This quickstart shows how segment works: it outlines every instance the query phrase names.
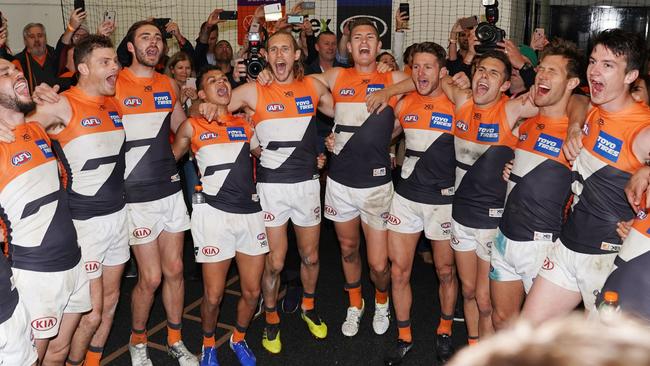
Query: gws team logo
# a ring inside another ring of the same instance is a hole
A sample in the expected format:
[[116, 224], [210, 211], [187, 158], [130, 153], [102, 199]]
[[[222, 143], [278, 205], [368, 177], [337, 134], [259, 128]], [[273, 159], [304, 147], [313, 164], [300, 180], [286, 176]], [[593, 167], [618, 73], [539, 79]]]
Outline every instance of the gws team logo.
[[332, 207], [328, 205], [325, 205], [324, 208], [325, 214], [332, 216], [336, 216], [337, 215], [337, 211]]
[[547, 270], [553, 270], [554, 268], [554, 264], [547, 256], [544, 260], [542, 267], [542, 269]]
[[535, 145], [534, 150], [550, 156], [557, 157], [559, 156], [563, 142], [563, 140], [546, 134], [540, 134]]
[[484, 142], [498, 142], [499, 138], [499, 124], [490, 124], [480, 123], [477, 134], [477, 140]]
[[403, 122], [406, 123], [414, 123], [418, 121], [419, 117], [417, 114], [408, 114], [403, 117]]
[[127, 107], [137, 107], [142, 105], [142, 100], [138, 97], [132, 96], [124, 99], [123, 104]]
[[94, 273], [98, 271], [101, 265], [98, 261], [89, 261], [84, 264], [86, 272], [90, 274], [90, 273]]
[[57, 318], [53, 317], [41, 317], [43, 318], [34, 319], [31, 323], [31, 327], [35, 330], [42, 331], [46, 331], [55, 327], [57, 323]]
[[134, 229], [133, 234], [134, 237], [138, 239], [142, 239], [148, 237], [151, 233], [151, 229], [143, 227], [139, 227], [139, 228]]
[[246, 141], [247, 139], [246, 133], [244, 128], [242, 127], [227, 127], [226, 130], [230, 141]]
[[263, 218], [265, 222], [269, 222], [275, 220], [275, 216], [269, 212], [264, 211], [263, 214]]
[[398, 217], [391, 214], [389, 214], [386, 219], [387, 223], [391, 224], [392, 225], [398, 225], [402, 222], [401, 221]]
[[456, 120], [456, 128], [462, 131], [467, 131], [469, 127], [467, 123], [466, 122], [462, 120], [458, 120], [457, 122]]
[[370, 94], [378, 90], [384, 89], [384, 84], [369, 84], [366, 89], [366, 94]]
[[340, 96], [354, 96], [355, 94], [355, 89], [351, 88], [344, 88], [340, 90], [339, 93]]
[[112, 121], [115, 127], [123, 127], [122, 120], [118, 113], [116, 112], [108, 112], [108, 114]]
[[266, 235], [265, 233], [261, 233], [257, 235], [257, 240], [264, 240], [266, 239]]
[[210, 257], [215, 256], [220, 252], [219, 248], [212, 246], [205, 246], [207, 247], [203, 247], [201, 251], [203, 255]]
[[453, 119], [451, 115], [440, 113], [432, 112], [430, 122], [430, 128], [435, 128], [447, 131], [451, 131], [452, 127], [452, 121]]
[[12, 165], [17, 167], [22, 165], [28, 162], [32, 157], [31, 153], [27, 151], [22, 151], [12, 156], [11, 161]]
[[153, 95], [155, 108], [158, 109], [169, 109], [173, 108], [173, 101], [169, 92], [160, 92], [158, 93], [154, 93]]
[[389, 212], [383, 212], [380, 216], [383, 220], [387, 221], [390, 215]]
[[312, 100], [310, 96], [305, 97], [296, 98], [295, 100], [296, 106], [299, 114], [303, 114], [312, 113], [314, 112], [314, 105]]
[[268, 104], [266, 107], [267, 112], [281, 112], [285, 110], [285, 106], [283, 104], [279, 103], [271, 103], [273, 104]]
[[261, 233], [257, 235], [257, 239], [259, 242], [260, 247], [265, 247], [269, 244], [268, 243], [266, 239], [266, 235], [265, 233]]
[[218, 134], [213, 132], [203, 132], [199, 137], [200, 140], [203, 141], [215, 139], [218, 137]]
[[613, 162], [617, 162], [621, 151], [622, 145], [622, 141], [613, 136], [608, 134], [601, 130], [598, 136], [597, 135], [597, 140], [594, 146], [593, 151], [605, 158]]
[[95, 117], [90, 117], [81, 120], [81, 126], [86, 127], [94, 127], [99, 126], [101, 125], [101, 121], [99, 118]]
[[50, 158], [54, 157], [54, 155], [50, 147], [46, 141], [41, 139], [42, 140], [36, 140], [35, 142], [37, 146], [43, 153], [46, 158]]

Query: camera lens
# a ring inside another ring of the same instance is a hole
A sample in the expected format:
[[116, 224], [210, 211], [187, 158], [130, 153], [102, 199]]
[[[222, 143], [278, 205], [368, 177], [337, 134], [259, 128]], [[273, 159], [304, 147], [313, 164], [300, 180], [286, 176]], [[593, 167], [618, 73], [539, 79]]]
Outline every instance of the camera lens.
[[481, 42], [494, 42], [496, 32], [495, 31], [495, 27], [492, 25], [487, 23], [483, 23], [478, 26], [476, 30], [476, 35], [477, 39]]
[[249, 63], [247, 68], [247, 72], [252, 78], [256, 78], [263, 69], [265, 67], [259, 61], [255, 60]]

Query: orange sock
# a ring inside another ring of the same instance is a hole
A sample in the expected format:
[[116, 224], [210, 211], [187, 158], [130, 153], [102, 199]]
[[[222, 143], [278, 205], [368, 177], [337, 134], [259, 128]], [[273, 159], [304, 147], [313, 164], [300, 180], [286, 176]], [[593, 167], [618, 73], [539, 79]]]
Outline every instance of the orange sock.
[[477, 337], [468, 337], [468, 344], [469, 346], [473, 346], [479, 343], [479, 338]]
[[214, 336], [214, 332], [209, 334], [204, 332], [203, 337], [203, 347], [206, 348], [210, 347], [214, 348], [216, 344], [215, 338]]
[[406, 321], [397, 321], [398, 331], [398, 339], [399, 339], [405, 342], [412, 342], [412, 338], [410, 320]]
[[133, 345], [142, 344], [146, 344], [147, 342], [147, 337], [146, 330], [139, 331], [133, 330], [132, 329], [130, 340], [130, 344]]
[[440, 322], [438, 327], [437, 329], [437, 333], [438, 335], [445, 334], [450, 335], [452, 334], [452, 330], [453, 318], [452, 319], [448, 319], [440, 318]]
[[348, 293], [350, 305], [352, 307], [356, 307], [357, 309], [361, 309], [363, 305], [362, 304], [361, 285], [359, 285], [355, 287], [347, 288], [346, 290]]
[[86, 354], [86, 356], [84, 365], [87, 366], [100, 366], [100, 362], [102, 355], [102, 351], [97, 351], [89, 349]]
[[236, 327], [233, 332], [232, 338], [232, 342], [235, 343], [237, 343], [243, 341], [245, 337], [246, 333], [245, 331], [243, 332], [241, 331]]
[[388, 291], [381, 291], [377, 289], [376, 288], [375, 297], [376, 303], [381, 304], [386, 304], [388, 301]]
[[303, 293], [301, 308], [304, 312], [305, 311], [313, 310], [315, 306], [315, 301], [314, 294]]
[[181, 341], [181, 325], [179, 324], [173, 324], [168, 322], [167, 329], [167, 341], [169, 346], [171, 346], [180, 341]]
[[266, 323], [272, 325], [277, 324], [281, 323], [280, 322], [279, 314], [275, 308], [271, 311], [266, 310], [265, 313]]

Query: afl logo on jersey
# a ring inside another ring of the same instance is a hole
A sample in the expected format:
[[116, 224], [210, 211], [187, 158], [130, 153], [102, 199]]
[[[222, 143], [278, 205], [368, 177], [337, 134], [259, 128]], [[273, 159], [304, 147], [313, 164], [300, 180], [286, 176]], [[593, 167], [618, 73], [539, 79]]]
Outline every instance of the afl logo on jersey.
[[115, 127], [123, 127], [122, 120], [120, 116], [117, 112], [108, 112], [108, 114]]
[[149, 228], [142, 227], [134, 229], [133, 234], [134, 237], [138, 239], [142, 239], [147, 237], [151, 234], [151, 230]]
[[81, 120], [81, 125], [84, 127], [96, 127], [101, 125], [101, 121], [99, 118], [95, 117], [90, 117]]
[[285, 106], [283, 104], [277, 103], [271, 103], [273, 104], [269, 104], [266, 106], [266, 110], [269, 112], [281, 112], [285, 110]]
[[205, 132], [200, 135], [199, 139], [202, 141], [210, 140], [215, 139], [218, 137], [218, 134], [213, 132]]
[[419, 118], [417, 114], [408, 114], [403, 117], [403, 122], [406, 123], [412, 123], [417, 122]]
[[366, 89], [366, 94], [370, 94], [378, 90], [384, 89], [384, 84], [369, 84]]
[[171, 109], [173, 106], [173, 101], [169, 92], [160, 92], [158, 93], [154, 93], [153, 95], [155, 107], [157, 109]]
[[526, 133], [522, 133], [519, 137], [519, 141], [523, 141], [522, 142], [527, 140], [528, 136], [528, 134]]
[[31, 325], [32, 328], [39, 331], [46, 331], [56, 326], [57, 322], [57, 318], [53, 317], [44, 317], [32, 320]]
[[31, 153], [27, 151], [21, 151], [13, 156], [11, 160], [12, 165], [17, 167], [22, 165], [28, 162], [32, 157]]
[[133, 96], [132, 96], [124, 99], [123, 104], [127, 107], [137, 107], [142, 105], [142, 101], [140, 98]]
[[305, 96], [307, 97], [300, 97], [295, 99], [296, 106], [299, 114], [303, 114], [312, 113], [314, 112], [314, 105], [312, 100], [310, 96]]
[[209, 257], [216, 256], [219, 252], [220, 251], [219, 248], [212, 246], [207, 246], [202, 248], [202, 254]]
[[355, 94], [355, 89], [351, 88], [344, 88], [340, 90], [339, 93], [340, 96], [354, 96]]
[[645, 211], [641, 210], [640, 210], [637, 215], [637, 219], [642, 220], [646, 219], [647, 217], [647, 213]]
[[227, 127], [226, 130], [230, 141], [246, 141], [247, 139], [246, 132], [244, 128], [242, 127]]
[[462, 131], [467, 131], [468, 129], [468, 125], [465, 121], [461, 120], [458, 120], [456, 123], [456, 128]]

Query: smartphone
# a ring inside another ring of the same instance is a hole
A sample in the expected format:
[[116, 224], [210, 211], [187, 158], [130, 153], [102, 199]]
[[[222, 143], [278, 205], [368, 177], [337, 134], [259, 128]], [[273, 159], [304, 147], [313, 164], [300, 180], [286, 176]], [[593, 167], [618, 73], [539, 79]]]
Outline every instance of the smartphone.
[[302, 3], [302, 9], [306, 10], [310, 10], [315, 9], [316, 4], [315, 1], [306, 1]]
[[168, 22], [172, 19], [170, 18], [154, 18], [153, 21], [160, 30], [162, 34], [163, 38], [168, 39], [172, 37], [172, 34], [166, 31], [166, 26]]
[[194, 77], [188, 77], [186, 80], [185, 87], [192, 88], [196, 89], [196, 83], [197, 79]]
[[469, 17], [463, 18], [459, 20], [459, 22], [460, 26], [464, 29], [469, 29], [474, 27], [478, 25], [478, 20], [476, 16], [471, 16]]
[[85, 1], [83, 0], [74, 0], [74, 9], [81, 9], [81, 11], [85, 11]]
[[545, 32], [544, 28], [536, 28], [534, 31], [534, 38], [540, 38], [545, 36]]
[[282, 11], [281, 4], [279, 3], [272, 3], [274, 4], [264, 5], [265, 20], [268, 21], [276, 21], [282, 18]]
[[115, 24], [116, 12], [111, 10], [107, 10], [109, 11], [105, 11], [104, 16], [104, 22], [108, 22], [107, 21], [111, 22]]
[[288, 24], [302, 24], [304, 20], [304, 16], [303, 15], [291, 14], [290, 16], [289, 14], [287, 20]]
[[219, 19], [224, 20], [237, 20], [238, 16], [238, 15], [237, 11], [221, 11], [223, 12], [219, 13]]
[[0, 27], [2, 27], [3, 23], [2, 12], [0, 12]]
[[405, 13], [406, 15], [406, 20], [409, 20], [410, 18], [410, 11], [409, 4], [407, 3], [399, 3], [399, 12], [401, 13]]

